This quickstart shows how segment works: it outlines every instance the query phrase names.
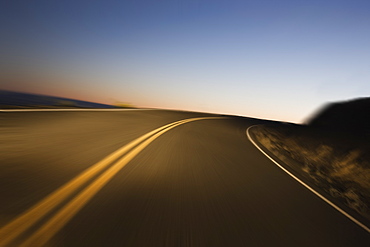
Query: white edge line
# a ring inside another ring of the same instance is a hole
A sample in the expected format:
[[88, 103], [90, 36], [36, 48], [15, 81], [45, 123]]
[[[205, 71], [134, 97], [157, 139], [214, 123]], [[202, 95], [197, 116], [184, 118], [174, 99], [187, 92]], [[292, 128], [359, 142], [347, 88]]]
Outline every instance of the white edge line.
[[40, 112], [59, 111], [68, 112], [77, 111], [135, 111], [150, 110], [154, 110], [152, 109], [143, 109], [140, 108], [136, 109], [0, 109], [0, 112]]
[[298, 182], [312, 192], [317, 196], [334, 208], [341, 213], [351, 220], [359, 226], [369, 233], [370, 233], [370, 229], [343, 210], [326, 198], [322, 195], [306, 184], [286, 169], [276, 161], [272, 158], [265, 152], [254, 142], [249, 133], [250, 128], [257, 126], [255, 125], [254, 125], [247, 128], [246, 133], [248, 138], [255, 147], [260, 151], [268, 158], [280, 168]]

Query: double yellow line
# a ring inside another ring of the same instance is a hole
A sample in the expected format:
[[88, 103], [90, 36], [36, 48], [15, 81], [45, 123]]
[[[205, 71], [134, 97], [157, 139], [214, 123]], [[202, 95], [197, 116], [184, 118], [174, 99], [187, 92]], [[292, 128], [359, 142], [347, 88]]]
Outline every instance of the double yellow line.
[[[62, 208], [57, 212], [29, 237], [22, 242], [21, 247], [36, 246], [41, 246], [48, 242], [73, 216], [77, 214], [88, 201], [128, 163], [148, 145], [161, 135], [173, 128], [183, 124], [198, 120], [213, 119], [217, 119], [217, 117], [204, 117], [198, 118], [187, 119], [175, 122], [156, 129], [138, 138], [114, 152], [79, 175], [61, 187], [31, 208], [0, 229], [0, 246], [5, 246], [14, 241], [53, 210], [84, 185], [87, 184], [83, 190], [73, 198]], [[108, 169], [89, 184], [86, 183], [101, 172], [106, 168]]]

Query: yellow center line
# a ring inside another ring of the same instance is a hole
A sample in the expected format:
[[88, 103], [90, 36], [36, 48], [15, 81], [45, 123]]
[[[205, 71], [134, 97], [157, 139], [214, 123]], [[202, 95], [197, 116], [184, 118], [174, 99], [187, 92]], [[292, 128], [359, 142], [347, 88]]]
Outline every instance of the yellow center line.
[[153, 135], [167, 128], [177, 124], [180, 124], [188, 120], [181, 120], [156, 129], [138, 138], [114, 152], [79, 175], [66, 184], [61, 187], [41, 201], [9, 223], [0, 229], [0, 246], [4, 246], [23, 233], [42, 218], [59, 205], [74, 192], [109, 165], [141, 142]]
[[208, 118], [195, 118], [176, 123], [173, 125], [155, 134], [139, 145], [119, 160], [106, 171], [102, 174], [65, 206], [61, 209], [38, 230], [25, 241], [20, 247], [38, 246], [42, 246], [54, 236], [62, 227], [66, 225], [71, 218], [81, 210], [81, 208], [85, 206], [93, 196], [101, 190], [103, 186], [107, 184], [119, 171], [147, 146], [161, 135], [173, 128], [186, 123], [199, 120], [210, 119], [216, 119], [214, 118], [206, 117]]

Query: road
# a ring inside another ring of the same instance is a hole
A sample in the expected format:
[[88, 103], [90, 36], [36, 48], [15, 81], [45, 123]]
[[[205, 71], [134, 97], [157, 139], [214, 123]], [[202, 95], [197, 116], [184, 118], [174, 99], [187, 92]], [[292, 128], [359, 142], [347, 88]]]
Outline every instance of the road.
[[370, 241], [370, 234], [337, 211], [289, 176], [266, 157], [249, 141], [245, 133], [247, 127], [264, 121], [250, 118], [231, 117], [189, 112], [151, 110], [145, 111], [102, 112], [7, 112], [0, 113], [0, 205], [0, 246], [256, 246], [366, 246]]

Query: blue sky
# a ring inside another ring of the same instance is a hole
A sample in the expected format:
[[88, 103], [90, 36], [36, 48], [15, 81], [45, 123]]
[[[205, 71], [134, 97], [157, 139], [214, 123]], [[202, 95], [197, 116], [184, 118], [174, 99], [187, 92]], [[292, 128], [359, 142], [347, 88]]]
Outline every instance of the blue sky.
[[325, 102], [370, 96], [370, 1], [314, 1], [249, 1], [217, 0], [157, 1], [151, 0], [135, 1], [3, 1], [0, 5], [0, 15], [1, 53], [3, 58], [0, 64], [6, 78], [17, 76], [18, 80], [2, 80], [0, 88], [70, 97], [109, 103], [116, 101], [129, 102], [138, 106], [190, 110], [223, 113], [297, 122], [301, 122]]

